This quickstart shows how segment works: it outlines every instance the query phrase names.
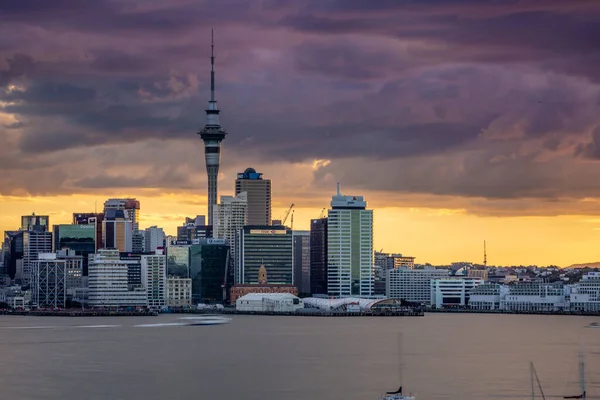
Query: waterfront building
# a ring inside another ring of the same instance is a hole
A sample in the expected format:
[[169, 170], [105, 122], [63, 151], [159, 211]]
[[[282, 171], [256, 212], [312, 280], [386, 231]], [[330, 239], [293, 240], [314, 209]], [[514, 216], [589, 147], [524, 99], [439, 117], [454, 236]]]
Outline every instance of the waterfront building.
[[49, 216], [45, 215], [37, 215], [33, 212], [32, 215], [22, 216], [21, 219], [21, 230], [25, 231], [50, 232]]
[[227, 133], [220, 125], [219, 115], [220, 111], [217, 106], [215, 95], [214, 46], [211, 35], [211, 88], [209, 105], [206, 111], [206, 126], [198, 133], [203, 141], [205, 149], [205, 159], [208, 181], [208, 216], [209, 220], [208, 225], [214, 225], [213, 218], [214, 218], [213, 209], [217, 203], [218, 189], [218, 174], [220, 163], [221, 143]]
[[93, 225], [96, 231], [96, 235], [95, 239], [96, 249], [102, 248], [102, 237], [103, 239], [102, 229], [104, 217], [104, 213], [73, 213], [73, 218], [72, 225]]
[[568, 288], [560, 282], [549, 284], [548, 283], [522, 283], [510, 286], [509, 291], [500, 302], [500, 308], [504, 310], [515, 311], [538, 311], [547, 312], [568, 309]]
[[142, 287], [146, 289], [147, 295], [147, 306], [153, 308], [160, 308], [165, 306], [167, 297], [166, 290], [166, 256], [159, 251], [158, 254], [145, 254], [141, 255], [140, 259], [142, 283]]
[[[137, 232], [139, 229], [139, 222], [140, 202], [134, 198], [120, 198], [116, 199], [115, 198], [109, 199], [104, 203], [104, 213], [106, 217], [108, 210], [118, 211], [122, 211], [123, 217], [131, 222], [131, 227], [133, 232]], [[112, 212], [111, 215], [115, 215]]]
[[32, 306], [36, 308], [64, 308], [66, 303], [66, 271], [65, 260], [61, 260], [57, 258], [55, 253], [39, 253], [36, 260], [31, 261], [31, 298]]
[[298, 289], [299, 293], [307, 294], [311, 294], [310, 281], [310, 231], [292, 231], [293, 249], [292, 248], [293, 256], [293, 283]]
[[192, 280], [192, 300], [193, 304], [206, 303], [222, 303], [226, 300], [227, 288], [231, 283], [229, 279], [228, 269], [229, 261], [230, 247], [225, 239], [201, 239], [197, 244], [193, 244], [190, 248], [190, 277]]
[[327, 237], [327, 218], [311, 219], [310, 238], [310, 289], [312, 294], [327, 294]]
[[34, 231], [23, 231], [23, 256], [20, 273], [20, 281], [18, 276], [16, 278], [17, 282], [21, 282], [22, 286], [27, 286], [30, 284], [32, 271], [31, 267], [33, 262], [38, 259], [38, 254], [43, 253], [52, 253], [52, 233], [44, 230], [36, 230]]
[[430, 284], [430, 303], [433, 308], [454, 307], [462, 307], [469, 306], [470, 294], [473, 289], [483, 283], [483, 279], [461, 276], [451, 276], [449, 277], [431, 279]]
[[122, 258], [118, 250], [114, 249], [101, 249], [95, 254], [91, 254], [89, 262], [89, 276], [88, 280], [89, 292], [89, 297], [88, 304], [93, 307], [145, 307], [147, 304], [147, 293], [141, 285], [130, 285], [130, 280], [129, 271], [131, 267], [140, 265], [140, 257], [128, 257]]
[[408, 302], [423, 304], [430, 304], [431, 300], [431, 280], [449, 276], [449, 271], [444, 269], [438, 269], [431, 267], [427, 267], [423, 269], [412, 269], [406, 268], [388, 269], [385, 282], [386, 286], [385, 293], [386, 297], [404, 300]]
[[470, 309], [481, 310], [501, 310], [501, 302], [509, 291], [509, 287], [505, 285], [501, 285], [496, 283], [485, 283], [478, 286], [471, 291], [469, 305]]
[[97, 233], [96, 226], [91, 224], [71, 225], [62, 224], [60, 225], [54, 225], [53, 229], [54, 239], [54, 250], [57, 251], [67, 248], [73, 250], [75, 254], [81, 256], [83, 261], [83, 270], [82, 272], [84, 276], [88, 276], [88, 255], [96, 252], [96, 243]]
[[328, 264], [328, 295], [333, 296], [372, 296], [373, 289], [373, 211], [366, 209], [367, 203], [362, 196], [347, 196], [341, 195], [339, 184], [337, 194], [332, 197], [331, 208], [328, 212], [327, 240]]
[[122, 252], [133, 252], [133, 232], [134, 234], [133, 224], [130, 219], [126, 214], [124, 210], [110, 209], [106, 209], [105, 214], [105, 218], [103, 221], [103, 247], [109, 249], [116, 249]]
[[288, 293], [296, 296], [298, 295], [298, 291], [297, 287], [291, 284], [271, 284], [268, 280], [268, 273], [265, 265], [261, 265], [258, 271], [257, 283], [249, 284], [237, 284], [230, 288], [230, 304], [235, 305], [238, 298], [251, 293], [259, 293], [263, 294], [276, 293]]
[[304, 308], [303, 300], [296, 296], [289, 293], [249, 293], [237, 299], [235, 303], [237, 309], [235, 310], [247, 312], [295, 312], [296, 310]]
[[61, 260], [65, 262], [66, 282], [67, 294], [72, 294], [73, 290], [84, 287], [83, 266], [85, 261], [82, 255], [78, 255], [77, 252], [71, 249], [62, 249], [55, 252], [56, 258], [57, 260]]
[[237, 195], [243, 192], [247, 192], [247, 212], [246, 225], [271, 225], [271, 179], [263, 179], [263, 174], [257, 172], [252, 168], [248, 168], [242, 173], [238, 173], [235, 183], [235, 194]]
[[169, 276], [167, 279], [167, 306], [172, 307], [189, 307], [192, 303], [192, 278], [184, 278], [177, 276]]
[[160, 247], [165, 247], [165, 242], [166, 236], [162, 228], [158, 228], [157, 226], [152, 226], [145, 229], [144, 234], [144, 252], [154, 252]]
[[573, 311], [592, 312], [596, 312], [600, 311], [600, 272], [589, 272], [585, 275], [583, 275], [581, 280], [572, 286], [570, 297], [570, 306]]
[[239, 281], [243, 284], [252, 284], [257, 283], [257, 279], [259, 268], [264, 265], [269, 272], [269, 279], [271, 283], [280, 284], [293, 284], [293, 249], [292, 231], [288, 228], [284, 226], [261, 226], [247, 225], [238, 231], [236, 238], [237, 252], [240, 261], [238, 269], [240, 273]]
[[237, 252], [236, 232], [246, 224], [247, 208], [247, 192], [242, 192], [234, 196], [221, 196], [220, 200], [220, 204], [216, 205], [214, 209], [213, 230], [213, 238], [225, 239], [230, 246], [230, 265], [234, 277], [235, 283], [241, 282], [241, 273], [239, 270], [240, 261]]
[[190, 278], [190, 248], [192, 244], [192, 241], [184, 240], [176, 240], [168, 242], [166, 251], [167, 253], [167, 276], [171, 277]]

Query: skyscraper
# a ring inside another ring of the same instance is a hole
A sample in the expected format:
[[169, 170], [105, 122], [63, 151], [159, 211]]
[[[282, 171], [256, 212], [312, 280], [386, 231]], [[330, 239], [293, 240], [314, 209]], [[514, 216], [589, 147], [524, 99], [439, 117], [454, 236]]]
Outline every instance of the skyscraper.
[[109, 249], [117, 249], [122, 252], [131, 252], [133, 249], [133, 244], [132, 239], [133, 235], [132, 222], [125, 215], [124, 210], [109, 209], [105, 211], [105, 218], [103, 222], [103, 247]]
[[235, 276], [235, 283], [241, 283], [238, 267], [240, 262], [237, 257], [236, 232], [246, 224], [247, 208], [247, 192], [242, 192], [234, 197], [232, 196], [221, 196], [221, 201], [214, 210], [213, 237], [227, 240], [231, 248], [230, 260], [230, 265]]
[[166, 236], [162, 228], [158, 228], [157, 226], [152, 226], [145, 229], [143, 250], [146, 252], [155, 252], [158, 247], [165, 247], [165, 242]]
[[32, 213], [32, 215], [22, 216], [21, 219], [21, 230], [28, 231], [49, 232], [50, 230], [49, 220], [49, 216], [42, 216]]
[[338, 184], [337, 194], [332, 197], [331, 208], [328, 212], [327, 246], [328, 250], [328, 293], [332, 296], [369, 296], [373, 294], [373, 210], [366, 210], [367, 203], [362, 196], [346, 196], [342, 195]]
[[96, 230], [96, 240], [95, 238], [96, 250], [102, 247], [102, 239], [103, 235], [102, 230], [102, 223], [104, 219], [104, 213], [73, 213], [73, 225], [94, 225]]
[[248, 205], [247, 212], [247, 225], [271, 225], [271, 179], [263, 179], [262, 174], [257, 172], [252, 168], [248, 168], [242, 173], [238, 173], [235, 185], [235, 193], [236, 195], [242, 192], [247, 192]]
[[18, 272], [21, 272], [20, 277], [20, 281], [22, 285], [26, 286], [30, 284], [32, 276], [32, 268], [33, 262], [37, 260], [39, 253], [52, 253], [52, 246], [53, 244], [52, 233], [48, 231], [40, 231], [32, 230], [23, 232], [23, 257], [21, 267], [21, 271], [17, 271], [17, 275], [16, 279], [19, 280]]
[[310, 240], [310, 288], [312, 294], [327, 294], [327, 237], [327, 218], [311, 219]]
[[303, 231], [298, 230], [292, 231], [293, 241], [293, 263], [294, 279], [293, 284], [298, 288], [298, 292], [304, 294], [311, 294], [310, 281], [310, 231]]
[[205, 158], [208, 180], [208, 211], [209, 225], [212, 225], [213, 215], [213, 207], [217, 203], [218, 187], [218, 174], [220, 162], [220, 156], [221, 142], [225, 137], [226, 131], [221, 128], [219, 118], [219, 111], [215, 97], [214, 45], [213, 35], [211, 30], [211, 94], [208, 108], [206, 111], [206, 124], [203, 130], [199, 132], [204, 143], [205, 149]]
[[140, 202], [134, 198], [122, 198], [118, 199], [108, 199], [104, 204], [104, 211], [105, 215], [108, 210], [119, 210], [123, 211], [124, 216], [127, 220], [131, 221], [132, 225], [133, 232], [137, 232], [139, 229], [139, 218]]

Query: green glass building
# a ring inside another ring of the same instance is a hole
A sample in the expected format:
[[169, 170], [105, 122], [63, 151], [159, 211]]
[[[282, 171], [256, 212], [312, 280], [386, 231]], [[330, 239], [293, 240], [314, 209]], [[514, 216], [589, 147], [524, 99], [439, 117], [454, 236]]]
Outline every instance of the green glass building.
[[192, 245], [189, 250], [190, 252], [190, 277], [192, 280], [192, 304], [205, 303], [213, 304], [216, 303], [223, 303], [226, 299], [227, 288], [232, 284], [229, 272], [227, 267], [229, 262], [230, 247], [225, 239], [199, 239], [197, 244]]

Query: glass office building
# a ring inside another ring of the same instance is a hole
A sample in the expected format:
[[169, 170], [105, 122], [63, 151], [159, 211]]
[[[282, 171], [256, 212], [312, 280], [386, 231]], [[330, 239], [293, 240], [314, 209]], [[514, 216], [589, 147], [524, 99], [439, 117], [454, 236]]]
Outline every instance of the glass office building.
[[232, 284], [227, 266], [229, 262], [230, 247], [225, 239], [204, 239], [190, 247], [190, 276], [192, 280], [192, 304], [205, 303], [223, 303], [226, 299], [227, 288]]
[[190, 278], [190, 247], [192, 242], [187, 240], [177, 240], [168, 243], [167, 250], [167, 276], [173, 276], [183, 278]]
[[88, 255], [96, 252], [96, 237], [97, 237], [95, 225], [70, 225], [62, 224], [60, 225], [54, 225], [54, 250], [57, 251], [66, 248], [71, 249], [75, 251], [75, 255], [82, 256], [83, 260], [83, 275], [88, 276]]

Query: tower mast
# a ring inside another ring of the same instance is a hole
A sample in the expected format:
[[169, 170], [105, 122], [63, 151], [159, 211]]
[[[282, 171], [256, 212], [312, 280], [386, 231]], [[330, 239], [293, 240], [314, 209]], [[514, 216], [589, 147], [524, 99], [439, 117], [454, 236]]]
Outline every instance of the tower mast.
[[217, 204], [218, 186], [218, 174], [220, 163], [220, 158], [221, 142], [225, 137], [227, 132], [221, 128], [219, 118], [219, 111], [215, 97], [215, 79], [214, 32], [211, 28], [211, 72], [210, 76], [211, 82], [211, 89], [209, 104], [206, 110], [206, 126], [198, 133], [204, 142], [205, 152], [205, 160], [207, 172], [208, 184], [208, 194], [207, 198], [208, 210], [208, 224], [213, 225], [213, 209], [215, 204]]

